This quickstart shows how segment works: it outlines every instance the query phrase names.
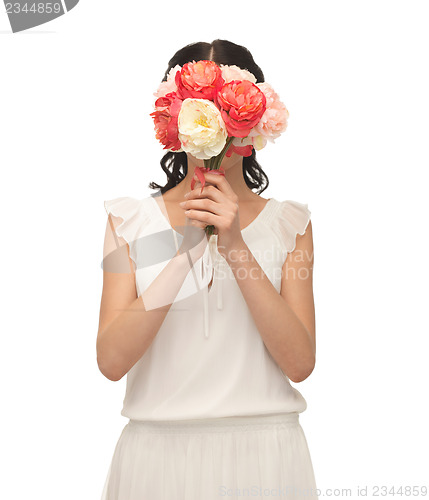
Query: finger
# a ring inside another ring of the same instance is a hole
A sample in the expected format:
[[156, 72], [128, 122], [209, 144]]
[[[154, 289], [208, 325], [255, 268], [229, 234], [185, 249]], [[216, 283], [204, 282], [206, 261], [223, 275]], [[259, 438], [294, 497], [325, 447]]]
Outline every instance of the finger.
[[186, 201], [182, 208], [185, 210], [185, 216], [187, 216], [186, 211], [191, 210], [204, 212], [208, 212], [217, 215], [223, 215], [226, 211], [223, 204], [212, 200], [208, 198], [197, 198]]
[[[226, 188], [221, 188], [225, 183], [219, 184], [218, 178], [224, 178], [224, 169], [215, 169], [209, 172], [204, 172], [200, 171], [198, 175], [203, 176], [204, 180], [204, 188], [199, 177], [196, 172], [192, 179], [193, 189], [198, 189], [202, 196], [206, 186], [215, 185], [218, 189], [227, 193], [232, 194], [232, 189], [228, 182], [226, 182]], [[229, 186], [229, 192], [227, 187]]]
[[[207, 198], [208, 190], [205, 191], [205, 195], [203, 196], [199, 195], [198, 186], [190, 192], [190, 197], [186, 197], [182, 203], [185, 205], [180, 205], [183, 210], [185, 211], [190, 209], [203, 211], [204, 210], [208, 210], [209, 207], [213, 210], [214, 206], [208, 207], [206, 202]], [[207, 225], [207, 224], [198, 220], [187, 217], [187, 214], [185, 214], [191, 225], [204, 229]], [[193, 203], [189, 203], [193, 197], [191, 196], [195, 196]], [[218, 188], [214, 188], [218, 194], [219, 192]], [[203, 202], [205, 206], [201, 206]]]
[[185, 199], [200, 197], [206, 197], [208, 187], [213, 185], [211, 182], [205, 181], [205, 184], [203, 189], [202, 190], [202, 185], [199, 179], [198, 180], [195, 174], [192, 180], [195, 180], [194, 186], [185, 197]]
[[[201, 193], [202, 189], [202, 184], [200, 180], [198, 179], [196, 175], [193, 178], [194, 182], [194, 186], [193, 190], [199, 190]], [[213, 184], [205, 180], [204, 183], [204, 187], [206, 187]]]
[[222, 175], [216, 170], [208, 172], [204, 172], [204, 176], [206, 181], [206, 186], [208, 182], [209, 183], [215, 186], [224, 194], [229, 197], [235, 195], [234, 191], [224, 175]]
[[200, 223], [204, 224], [204, 228], [207, 225], [212, 225], [217, 226], [222, 219], [222, 218], [215, 214], [208, 211], [204, 211], [196, 209], [189, 209], [185, 215], [189, 218]]
[[189, 223], [193, 226], [197, 227], [201, 229], [203, 229], [208, 225], [195, 219], [190, 219], [190, 221]]
[[219, 189], [215, 186], [205, 184], [202, 194], [200, 188], [196, 187], [196, 188], [190, 191], [187, 197], [185, 197], [185, 201], [196, 200], [201, 200], [208, 199], [218, 203], [226, 203], [226, 198]]

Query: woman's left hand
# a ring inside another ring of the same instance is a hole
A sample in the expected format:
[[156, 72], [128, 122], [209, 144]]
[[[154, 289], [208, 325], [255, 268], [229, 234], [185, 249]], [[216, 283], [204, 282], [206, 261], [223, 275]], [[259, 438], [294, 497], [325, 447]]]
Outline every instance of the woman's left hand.
[[191, 219], [194, 219], [206, 224], [215, 226], [214, 234], [218, 234], [218, 239], [217, 244], [219, 253], [225, 258], [233, 250], [243, 244], [243, 240], [240, 227], [238, 197], [233, 190], [229, 183], [223, 175], [213, 174], [209, 172], [204, 173], [206, 182], [201, 194], [201, 184], [195, 175], [196, 181], [194, 187], [186, 198], [186, 203], [182, 207], [185, 211], [190, 210], [185, 215]]

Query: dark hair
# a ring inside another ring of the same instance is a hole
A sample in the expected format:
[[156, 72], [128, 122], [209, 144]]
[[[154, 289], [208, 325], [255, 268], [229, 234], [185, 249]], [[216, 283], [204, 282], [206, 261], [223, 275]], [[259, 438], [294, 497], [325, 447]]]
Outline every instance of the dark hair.
[[[224, 40], [216, 39], [212, 43], [200, 42], [190, 44], [177, 51], [170, 60], [162, 82], [166, 81], [169, 71], [176, 65], [182, 66], [189, 62], [201, 60], [211, 60], [217, 64], [234, 65], [251, 72], [256, 78], [258, 83], [265, 81], [262, 70], [255, 62], [249, 50], [243, 46]], [[187, 174], [188, 165], [186, 153], [168, 151], [161, 160], [160, 164], [168, 179], [164, 187], [154, 182], [149, 183], [149, 189], [160, 189], [162, 194], [179, 184]], [[253, 147], [251, 156], [243, 157], [243, 175], [247, 186], [251, 189], [259, 189], [258, 194], [262, 193], [268, 187], [269, 181], [267, 176], [256, 159], [256, 155]]]

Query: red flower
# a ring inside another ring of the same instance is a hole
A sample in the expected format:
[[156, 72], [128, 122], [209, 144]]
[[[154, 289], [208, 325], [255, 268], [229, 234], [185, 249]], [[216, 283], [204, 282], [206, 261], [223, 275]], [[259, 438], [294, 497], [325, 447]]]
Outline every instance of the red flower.
[[165, 146], [164, 149], [175, 151], [181, 150], [181, 143], [178, 137], [178, 117], [182, 104], [182, 100], [178, 98], [176, 92], [172, 92], [162, 97], [158, 98], [155, 102], [155, 111], [150, 114], [154, 121], [156, 134], [156, 138]]
[[220, 67], [212, 61], [202, 60], [202, 61], [186, 63], [182, 68], [180, 72], [177, 72], [175, 82], [177, 86], [177, 94], [181, 99], [190, 98], [196, 98], [214, 100], [214, 98], [223, 85], [224, 81]]
[[247, 80], [233, 80], [223, 86], [216, 96], [216, 102], [221, 110], [221, 114], [226, 126], [229, 136], [242, 138], [247, 137], [251, 130], [260, 120], [266, 109], [266, 98], [264, 93], [254, 84]]

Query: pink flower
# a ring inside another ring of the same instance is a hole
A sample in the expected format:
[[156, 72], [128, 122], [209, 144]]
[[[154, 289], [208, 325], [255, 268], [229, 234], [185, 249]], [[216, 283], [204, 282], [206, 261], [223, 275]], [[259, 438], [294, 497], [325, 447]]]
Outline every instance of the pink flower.
[[158, 98], [155, 103], [155, 111], [150, 114], [154, 121], [156, 137], [164, 147], [166, 149], [173, 151], [182, 151], [181, 147], [181, 143], [178, 136], [178, 117], [182, 104], [182, 100], [177, 97], [176, 93], [172, 92], [163, 97]]
[[224, 83], [221, 73], [220, 67], [212, 61], [202, 60], [202, 61], [186, 63], [183, 67], [180, 72], [176, 74], [175, 82], [177, 86], [177, 94], [181, 99], [190, 98], [196, 98], [213, 100], [215, 96]]
[[169, 93], [177, 91], [177, 86], [175, 82], [176, 73], [181, 70], [181, 66], [179, 65], [174, 66], [169, 72], [167, 76], [167, 80], [162, 82], [159, 86], [157, 92], [153, 93], [156, 98], [163, 97]]
[[266, 107], [266, 98], [264, 92], [258, 88], [255, 84], [247, 80], [233, 80], [223, 86], [216, 96], [216, 101], [221, 110], [222, 117], [226, 125], [229, 136], [238, 137], [247, 137], [253, 127], [258, 123], [265, 111]]
[[247, 70], [241, 68], [235, 65], [220, 65], [221, 70], [223, 78], [226, 84], [234, 80], [248, 80], [252, 82], [252, 83], [256, 83], [257, 81], [256, 77], [251, 73]]
[[255, 126], [249, 134], [252, 137], [262, 136], [261, 141], [266, 144], [266, 140], [272, 142], [282, 134], [286, 130], [289, 113], [284, 104], [280, 100], [278, 95], [268, 83], [260, 83], [256, 85], [263, 91], [266, 98], [266, 109], [259, 122]]

